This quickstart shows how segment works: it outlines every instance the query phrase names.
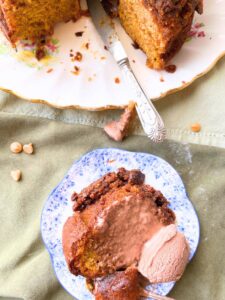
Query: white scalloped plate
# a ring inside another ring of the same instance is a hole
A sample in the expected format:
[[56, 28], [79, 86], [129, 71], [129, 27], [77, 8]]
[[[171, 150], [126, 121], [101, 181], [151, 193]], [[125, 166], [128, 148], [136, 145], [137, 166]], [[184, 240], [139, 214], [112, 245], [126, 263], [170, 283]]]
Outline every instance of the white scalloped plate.
[[[104, 46], [89, 17], [83, 17], [77, 22], [56, 25], [54, 36], [48, 40], [47, 48], [48, 56], [39, 63], [34, 57], [34, 45], [21, 43], [16, 53], [11, 47], [1, 33], [0, 35], [0, 88], [28, 100], [47, 103], [55, 107], [64, 108], [79, 108], [93, 110], [98, 110], [125, 106], [133, 98], [121, 77], [120, 71], [110, 55], [104, 48]], [[204, 0], [205, 11], [202, 17], [196, 14], [190, 39], [172, 61], [177, 67], [177, 71], [172, 74], [162, 71], [151, 70], [145, 66], [146, 56], [139, 50], [135, 50], [130, 39], [119, 24], [116, 27], [128, 54], [133, 69], [149, 98], [156, 99], [164, 96], [169, 93], [174, 92], [187, 86], [197, 78], [208, 72], [225, 53], [225, 0]], [[70, 50], [82, 52], [84, 59], [80, 62], [71, 61]], [[81, 68], [78, 76], [74, 74], [74, 66]], [[84, 31], [82, 37], [77, 37], [74, 33]], [[116, 77], [120, 79], [120, 84], [115, 82]]]
[[[71, 196], [74, 191], [79, 192], [80, 190], [109, 172], [116, 171], [119, 167], [124, 167], [129, 170], [132, 169], [140, 169], [146, 176], [146, 183], [161, 191], [170, 202], [170, 206], [176, 214], [177, 224], [178, 229], [185, 234], [190, 246], [190, 261], [196, 252], [199, 241], [200, 231], [198, 217], [192, 204], [188, 198], [182, 180], [176, 171], [165, 161], [158, 157], [148, 154], [131, 152], [110, 148], [108, 149], [98, 149], [88, 153], [79, 160], [74, 162], [62, 181], [52, 192], [47, 200], [42, 212], [41, 223], [41, 229], [43, 240], [49, 252], [54, 270], [58, 279], [64, 288], [75, 298], [79, 300], [93, 300], [94, 298], [86, 288], [85, 279], [81, 276], [75, 276], [70, 273], [66, 264], [62, 248], [62, 229], [64, 224], [68, 217], [72, 215], [72, 203], [70, 200]], [[149, 285], [148, 289], [160, 295], [167, 295], [175, 285], [174, 281], [168, 283]]]

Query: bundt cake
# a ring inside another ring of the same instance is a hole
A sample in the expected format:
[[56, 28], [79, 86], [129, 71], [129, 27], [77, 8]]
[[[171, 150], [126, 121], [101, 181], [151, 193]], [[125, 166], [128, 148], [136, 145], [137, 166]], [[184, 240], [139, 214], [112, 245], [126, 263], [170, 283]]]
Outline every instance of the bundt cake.
[[145, 175], [138, 170], [128, 171], [122, 168], [116, 173], [109, 173], [83, 190], [78, 194], [74, 192], [72, 199], [74, 202], [74, 215], [67, 220], [64, 226], [62, 240], [64, 254], [70, 270], [74, 275], [82, 275], [88, 278], [94, 278], [108, 275], [113, 273], [118, 270], [125, 269], [138, 263], [144, 243], [163, 227], [175, 223], [175, 215], [168, 207], [168, 202], [160, 192], [148, 185], [144, 184]]
[[147, 64], [150, 68], [159, 69], [163, 69], [171, 58], [178, 52], [184, 43], [191, 28], [192, 23], [195, 10], [202, 14], [203, 8], [202, 0], [120, 0], [103, 0], [103, 4], [106, 10], [113, 16], [115, 16], [117, 11], [121, 22], [124, 28], [133, 40], [137, 46], [141, 48], [147, 55]]
[[80, 8], [80, 4], [79, 0], [17, 0], [0, 0], [0, 25], [3, 31], [12, 44], [15, 44], [16, 41], [24, 39], [37, 40], [41, 39], [47, 35], [53, 34], [54, 25], [59, 22], [64, 21], [75, 20], [79, 18], [81, 12]]

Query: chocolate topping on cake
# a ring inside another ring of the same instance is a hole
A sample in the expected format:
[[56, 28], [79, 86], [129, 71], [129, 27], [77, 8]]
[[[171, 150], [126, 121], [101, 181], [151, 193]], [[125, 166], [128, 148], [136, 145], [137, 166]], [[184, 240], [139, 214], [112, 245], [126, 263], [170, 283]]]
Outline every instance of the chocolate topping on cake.
[[100, 198], [111, 190], [114, 190], [127, 184], [133, 185], [135, 184], [142, 185], [145, 179], [145, 175], [138, 170], [127, 171], [123, 168], [120, 168], [117, 173], [109, 173], [104, 176], [95, 182], [84, 189], [78, 194], [74, 192], [70, 200], [75, 201], [73, 208], [74, 211], [81, 211], [85, 209], [89, 205], [94, 203], [100, 199]]

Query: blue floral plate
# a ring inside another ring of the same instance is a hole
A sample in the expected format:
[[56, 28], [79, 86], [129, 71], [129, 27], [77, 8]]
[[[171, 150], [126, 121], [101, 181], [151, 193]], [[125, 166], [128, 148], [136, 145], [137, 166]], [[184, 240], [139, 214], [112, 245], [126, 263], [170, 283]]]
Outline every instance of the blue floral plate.
[[[49, 252], [56, 275], [63, 287], [75, 298], [79, 300], [90, 300], [94, 298], [86, 288], [85, 279], [81, 276], [75, 276], [70, 273], [67, 267], [63, 253], [62, 246], [62, 231], [63, 225], [68, 217], [72, 215], [72, 204], [70, 200], [71, 195], [74, 191], [79, 192], [80, 190], [109, 172], [114, 171], [121, 167], [128, 169], [140, 169], [146, 176], [146, 182], [162, 192], [166, 198], [170, 201], [170, 206], [176, 214], [178, 229], [184, 233], [189, 242], [190, 248], [190, 261], [195, 253], [199, 242], [200, 232], [198, 217], [192, 204], [188, 198], [182, 180], [176, 171], [165, 161], [158, 157], [149, 154], [128, 152], [116, 149], [97, 149], [85, 155], [79, 160], [74, 163], [62, 181], [53, 191], [50, 195], [46, 203], [42, 213], [41, 224], [41, 229], [43, 240]], [[160, 295], [167, 295], [176, 283], [173, 282], [154, 285], [149, 285], [148, 289]]]

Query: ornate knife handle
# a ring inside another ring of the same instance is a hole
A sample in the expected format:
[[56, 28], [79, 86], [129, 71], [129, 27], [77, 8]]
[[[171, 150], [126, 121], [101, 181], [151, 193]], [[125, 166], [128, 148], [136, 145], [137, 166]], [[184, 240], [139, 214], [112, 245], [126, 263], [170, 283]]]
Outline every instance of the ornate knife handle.
[[153, 104], [147, 97], [137, 80], [130, 66], [128, 59], [123, 59], [117, 63], [121, 69], [125, 79], [132, 89], [135, 97], [136, 105], [136, 109], [141, 123], [144, 131], [149, 138], [153, 141], [157, 143], [162, 142], [166, 137], [166, 130], [163, 121], [161, 117], [158, 113]]

